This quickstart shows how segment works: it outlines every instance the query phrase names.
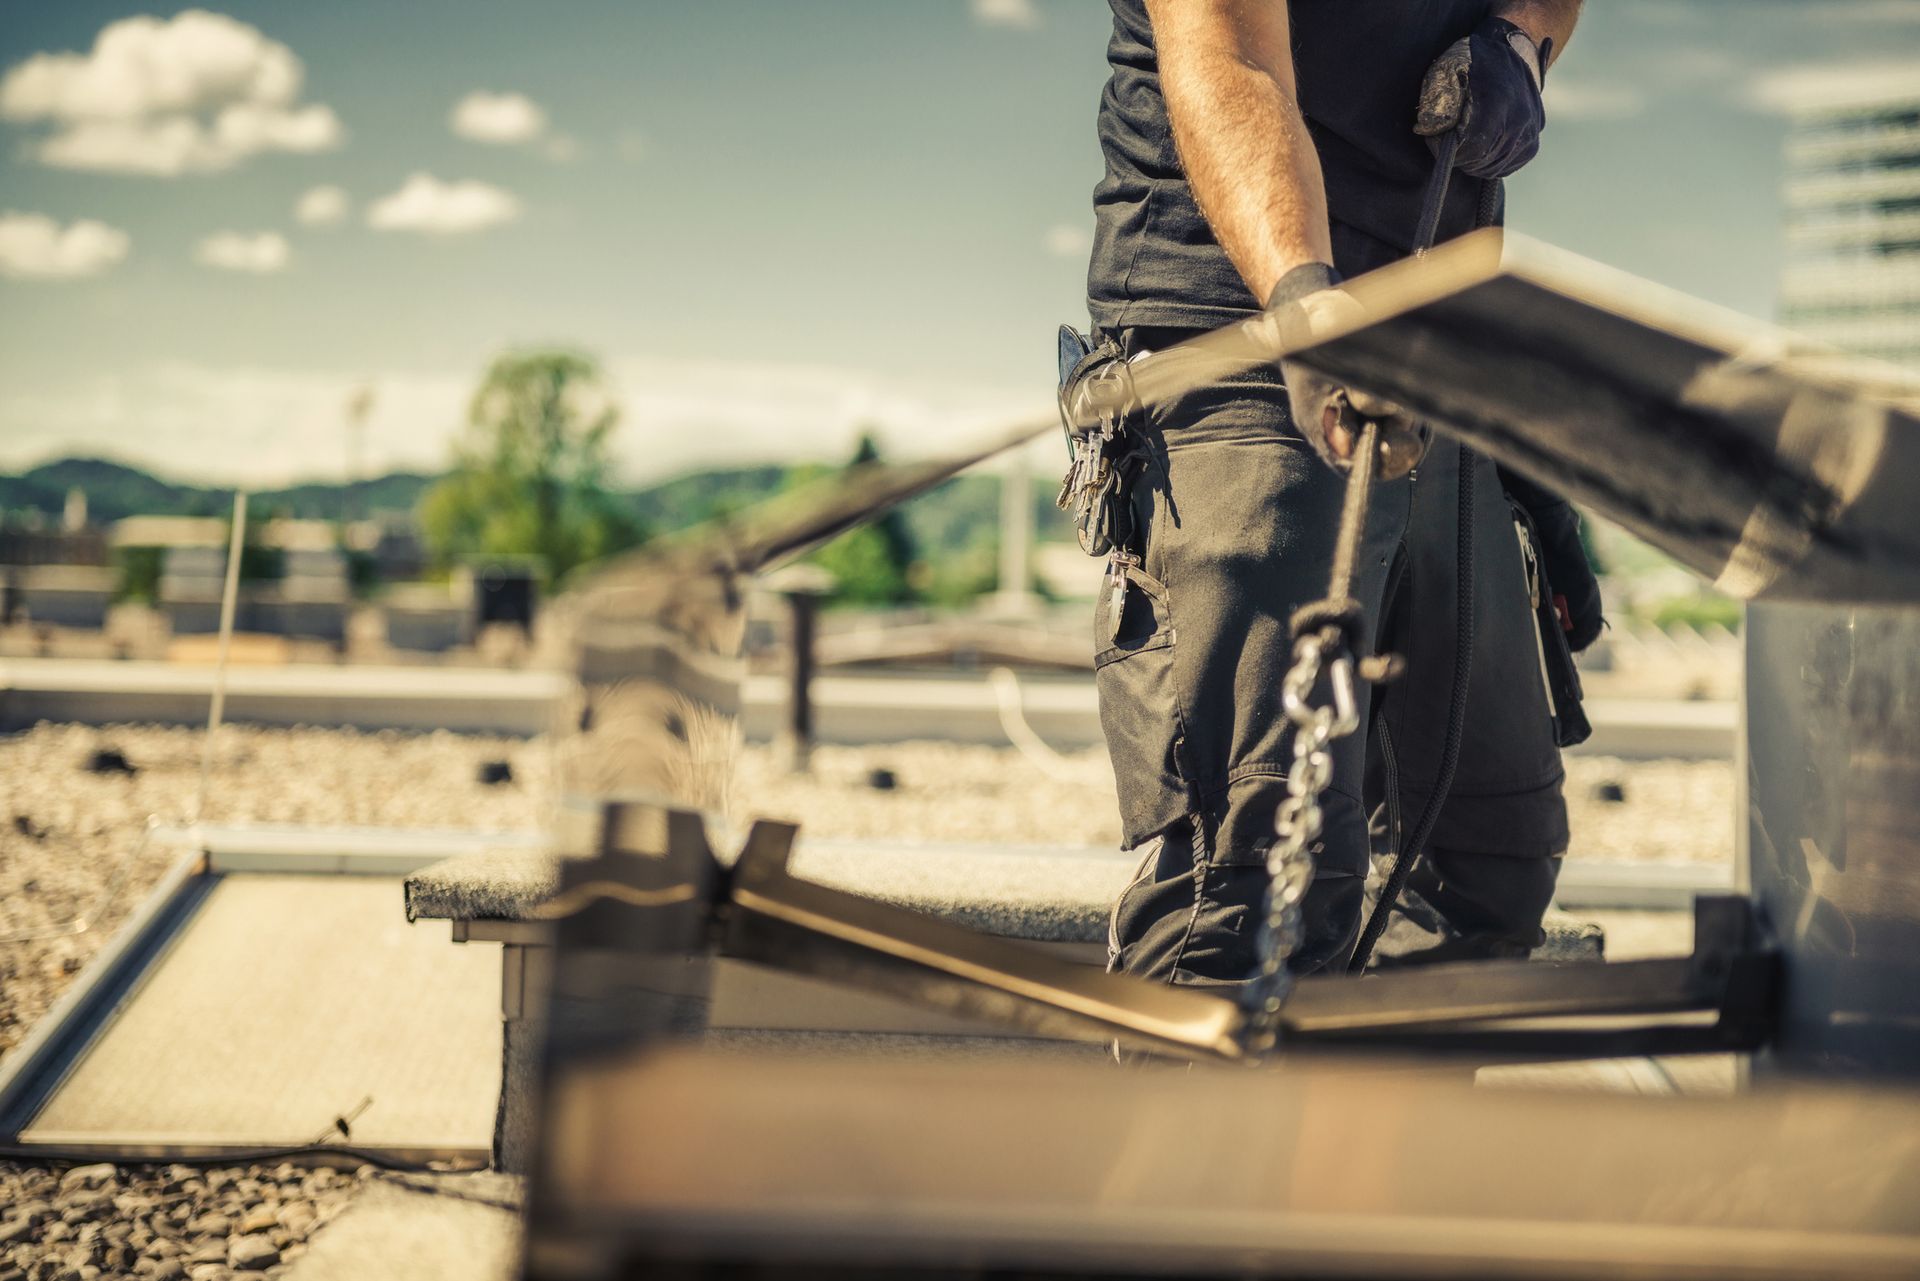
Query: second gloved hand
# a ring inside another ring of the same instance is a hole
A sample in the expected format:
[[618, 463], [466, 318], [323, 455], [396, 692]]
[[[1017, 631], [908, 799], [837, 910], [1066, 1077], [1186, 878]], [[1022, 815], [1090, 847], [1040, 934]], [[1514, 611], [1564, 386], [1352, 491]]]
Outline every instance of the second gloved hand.
[[[1407, 474], [1423, 457], [1429, 436], [1427, 428], [1393, 402], [1331, 379], [1298, 362], [1282, 360], [1281, 368], [1295, 427], [1329, 466], [1344, 471], [1351, 467], [1354, 444], [1368, 421], [1380, 427], [1376, 479], [1389, 480]], [[1359, 313], [1359, 303], [1339, 288], [1340, 275], [1328, 264], [1310, 263], [1288, 272], [1277, 284], [1267, 302], [1268, 315], [1278, 324], [1283, 341], [1296, 347], [1345, 323]]]
[[1520, 27], [1502, 18], [1488, 18], [1470, 35], [1455, 42], [1430, 66], [1422, 85], [1414, 131], [1431, 139], [1457, 130], [1459, 141], [1454, 167], [1476, 178], [1497, 179], [1513, 174], [1536, 155], [1545, 121], [1541, 95], [1551, 39], [1538, 48]]

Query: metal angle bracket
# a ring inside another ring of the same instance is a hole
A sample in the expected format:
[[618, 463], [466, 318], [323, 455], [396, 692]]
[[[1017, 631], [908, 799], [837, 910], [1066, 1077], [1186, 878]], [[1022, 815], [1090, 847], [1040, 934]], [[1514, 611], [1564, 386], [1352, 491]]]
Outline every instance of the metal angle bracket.
[[[601, 858], [575, 864], [550, 912], [565, 919], [561, 946], [669, 957], [711, 952], [902, 999], [924, 1009], [1001, 1024], [1041, 1036], [1110, 1036], [1138, 1048], [1201, 1060], [1249, 1060], [1247, 1012], [1229, 997], [1106, 972], [1035, 948], [795, 876], [789, 867], [796, 826], [759, 819], [729, 868], [712, 855], [700, 815], [661, 807], [613, 805], [601, 826]], [[1695, 902], [1695, 945], [1691, 955], [1606, 964], [1485, 961], [1411, 969], [1362, 977], [1315, 976], [1298, 983], [1282, 1019], [1282, 1045], [1455, 1052], [1521, 1058], [1718, 1052], [1759, 1047], [1771, 1033], [1779, 962], [1750, 901], [1741, 896], [1703, 896]]]

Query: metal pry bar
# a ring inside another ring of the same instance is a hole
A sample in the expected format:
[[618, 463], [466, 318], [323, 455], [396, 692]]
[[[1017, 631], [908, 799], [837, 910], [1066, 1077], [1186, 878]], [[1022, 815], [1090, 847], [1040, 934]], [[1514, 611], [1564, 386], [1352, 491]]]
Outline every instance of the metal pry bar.
[[721, 946], [722, 953], [906, 998], [921, 1008], [992, 1021], [1044, 1035], [1108, 1034], [1135, 1046], [1224, 1061], [1242, 1059], [1246, 1014], [1237, 1003], [1222, 997], [1106, 972], [1020, 944], [792, 876], [787, 868], [796, 829], [788, 824], [756, 821], [730, 879], [728, 921]]

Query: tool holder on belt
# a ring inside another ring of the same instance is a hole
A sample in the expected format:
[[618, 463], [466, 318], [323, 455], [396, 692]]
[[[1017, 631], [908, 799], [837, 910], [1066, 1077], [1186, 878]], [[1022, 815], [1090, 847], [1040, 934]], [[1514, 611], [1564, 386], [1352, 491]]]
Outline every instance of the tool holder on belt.
[[1055, 502], [1060, 509], [1072, 512], [1079, 544], [1089, 556], [1107, 556], [1128, 546], [1133, 536], [1130, 500], [1131, 484], [1147, 460], [1144, 442], [1128, 426], [1129, 417], [1142, 408], [1133, 388], [1126, 355], [1112, 338], [1093, 344], [1068, 325], [1059, 330], [1060, 408], [1071, 460]]

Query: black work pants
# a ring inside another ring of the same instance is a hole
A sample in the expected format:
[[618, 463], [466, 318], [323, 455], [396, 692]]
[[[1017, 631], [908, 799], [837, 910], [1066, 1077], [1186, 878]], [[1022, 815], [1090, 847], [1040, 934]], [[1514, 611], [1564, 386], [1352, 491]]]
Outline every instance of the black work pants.
[[[1290, 614], [1325, 593], [1344, 483], [1292, 429], [1278, 370], [1262, 367], [1135, 415], [1149, 459], [1131, 494], [1135, 533], [1125, 591], [1102, 590], [1095, 612], [1096, 677], [1102, 721], [1115, 772], [1126, 847], [1144, 851], [1136, 878], [1115, 906], [1110, 943], [1115, 968], [1187, 984], [1237, 986], [1252, 972], [1265, 863], [1293, 749], [1280, 686], [1291, 659]], [[1361, 696], [1364, 730], [1337, 743], [1314, 881], [1305, 903], [1305, 936], [1291, 963], [1297, 973], [1345, 965], [1358, 935], [1369, 856], [1368, 816], [1383, 787], [1379, 741], [1389, 737], [1408, 825], [1435, 789], [1454, 663], [1458, 446], [1439, 438], [1412, 476], [1376, 488], [1354, 590], [1367, 612], [1366, 652], [1379, 641], [1408, 660], [1401, 680]], [[1462, 887], [1460, 928], [1532, 945], [1567, 841], [1562, 769], [1549, 718], [1518, 539], [1493, 465], [1476, 459], [1474, 639], [1464, 742], [1454, 781], [1428, 845], [1427, 881]], [[1136, 329], [1119, 335], [1126, 351], [1159, 350], [1190, 334]]]

